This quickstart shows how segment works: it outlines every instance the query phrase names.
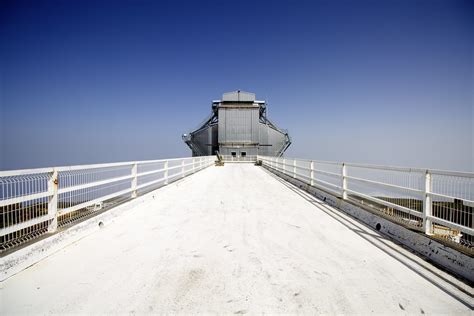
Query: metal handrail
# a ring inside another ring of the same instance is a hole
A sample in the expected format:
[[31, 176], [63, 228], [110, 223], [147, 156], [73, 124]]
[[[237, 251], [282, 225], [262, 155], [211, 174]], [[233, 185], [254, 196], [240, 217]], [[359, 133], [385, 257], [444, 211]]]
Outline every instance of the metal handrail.
[[[324, 161], [279, 157], [257, 156], [264, 166], [276, 170], [317, 188], [336, 194], [338, 198], [373, 202], [384, 207], [382, 211], [400, 218], [405, 221], [416, 223], [423, 232], [429, 235], [440, 234], [438, 225], [449, 228], [447, 232], [463, 239], [470, 248], [474, 247], [474, 173], [468, 172], [399, 167]], [[329, 179], [340, 183], [336, 184], [324, 180]], [[301, 174], [300, 170], [305, 171], [310, 174]], [[321, 170], [327, 167], [333, 170]], [[334, 167], [339, 171], [334, 173]], [[421, 217], [421, 221], [414, 220]]]
[[[185, 177], [212, 165], [215, 160], [215, 156], [203, 156], [153, 160], [98, 164], [17, 170], [0, 171], [0, 216], [1, 220], [0, 233], [0, 252], [25, 240], [29, 240], [38, 236], [45, 232], [55, 232], [63, 221], [67, 223], [73, 222], [100, 209], [105, 202], [120, 198], [122, 200], [137, 198], [139, 190], [149, 190], [159, 184], [166, 185], [172, 180]], [[139, 168], [146, 169], [139, 172]]]
[[256, 162], [257, 160], [257, 156], [255, 155], [250, 155], [242, 157], [242, 156], [223, 155], [221, 155], [222, 158], [224, 162]]

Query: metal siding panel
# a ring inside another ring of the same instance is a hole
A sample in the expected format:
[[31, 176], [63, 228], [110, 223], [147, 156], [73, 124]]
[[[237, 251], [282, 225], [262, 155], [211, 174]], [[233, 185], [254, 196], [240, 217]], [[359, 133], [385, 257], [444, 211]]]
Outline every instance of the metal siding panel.
[[272, 155], [276, 155], [284, 146], [285, 140], [284, 134], [271, 128], [269, 128], [269, 137], [272, 144]]
[[274, 156], [284, 147], [285, 143], [285, 135], [278, 131], [264, 124], [260, 124], [260, 145], [272, 145], [270, 146], [261, 146], [258, 154], [265, 155]]
[[222, 97], [222, 101], [237, 101], [238, 99], [238, 95], [237, 91], [233, 91], [235, 92], [230, 92], [224, 93]]
[[[218, 125], [214, 125], [213, 127], [212, 125], [212, 147], [217, 147], [218, 145]], [[215, 153], [212, 148], [211, 151], [211, 155], [214, 155]], [[218, 147], [217, 150], [219, 150]]]
[[[261, 123], [259, 123], [259, 130], [260, 132], [259, 137], [259, 141], [260, 145], [265, 145], [269, 144], [268, 139], [268, 129], [266, 125]], [[269, 147], [265, 146], [260, 146], [259, 150], [259, 154], [262, 155], [269, 155]]]
[[227, 102], [232, 101], [251, 102], [255, 100], [255, 94], [247, 92], [241, 91], [235, 91], [231, 92], [223, 93], [222, 100]]
[[255, 100], [255, 94], [241, 91], [239, 96], [239, 100], [245, 102], [250, 102]]
[[208, 155], [212, 155], [212, 127], [211, 127], [209, 128], [208, 129], [208, 136], [207, 153]]
[[252, 110], [251, 125], [251, 132], [252, 136], [251, 139], [252, 143], [259, 143], [259, 136], [260, 132], [259, 125], [259, 111], [258, 109], [254, 109]]
[[225, 109], [226, 124], [225, 128], [226, 132], [226, 142], [232, 142], [236, 143], [243, 142], [252, 142], [251, 127], [251, 109]]
[[219, 109], [218, 112], [219, 121], [218, 124], [218, 142], [221, 143], [225, 142], [226, 140], [226, 134], [225, 130], [226, 126], [226, 113], [225, 109]]
[[197, 147], [200, 152], [205, 154], [208, 153], [208, 147], [210, 147], [206, 145], [210, 143], [209, 134], [209, 127], [198, 132], [193, 135], [192, 143]]

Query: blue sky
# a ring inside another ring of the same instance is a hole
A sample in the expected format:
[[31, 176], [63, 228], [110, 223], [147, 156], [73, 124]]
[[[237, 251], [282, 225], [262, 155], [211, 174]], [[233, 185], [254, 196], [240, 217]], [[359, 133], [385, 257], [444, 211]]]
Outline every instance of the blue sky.
[[211, 100], [220, 98], [223, 92], [239, 89], [253, 92], [269, 103], [269, 117], [281, 127], [289, 129], [293, 142], [286, 155], [305, 158], [474, 171], [473, 54], [474, 6], [472, 1], [288, 1], [284, 2], [204, 1], [65, 1], [1, 1], [0, 11], [0, 169], [9, 169], [188, 156], [190, 151], [181, 140], [181, 134], [195, 127], [210, 111]]

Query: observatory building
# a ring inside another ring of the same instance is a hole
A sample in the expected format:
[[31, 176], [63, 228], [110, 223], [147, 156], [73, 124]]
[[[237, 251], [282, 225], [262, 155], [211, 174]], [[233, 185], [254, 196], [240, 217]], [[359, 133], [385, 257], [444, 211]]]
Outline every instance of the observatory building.
[[267, 109], [265, 101], [259, 101], [255, 99], [255, 94], [241, 91], [237, 91], [224, 93], [221, 100], [216, 100], [212, 102], [212, 112], [208, 118], [195, 130], [182, 136], [183, 140], [190, 147], [193, 156], [202, 156], [213, 155], [217, 152], [223, 155], [233, 156], [237, 158], [256, 155], [275, 156], [281, 156], [291, 143], [291, 140], [287, 131], [279, 128], [267, 118]]

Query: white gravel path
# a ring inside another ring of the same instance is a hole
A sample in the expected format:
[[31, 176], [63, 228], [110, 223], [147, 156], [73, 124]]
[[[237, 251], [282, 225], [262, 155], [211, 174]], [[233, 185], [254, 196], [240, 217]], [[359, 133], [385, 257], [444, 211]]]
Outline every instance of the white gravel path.
[[420, 264], [426, 264], [400, 247], [380, 237], [377, 232], [351, 219], [321, 202], [281, 182], [262, 168], [247, 164], [227, 164], [223, 167], [212, 167], [155, 192], [155, 198], [124, 214], [113, 224], [105, 224], [103, 229], [71, 245], [0, 284], [0, 315], [20, 314], [127, 313], [196, 313], [201, 312], [233, 314], [261, 313], [352, 314], [384, 313], [433, 314], [473, 314], [465, 302], [472, 304], [472, 298], [423, 268]]

